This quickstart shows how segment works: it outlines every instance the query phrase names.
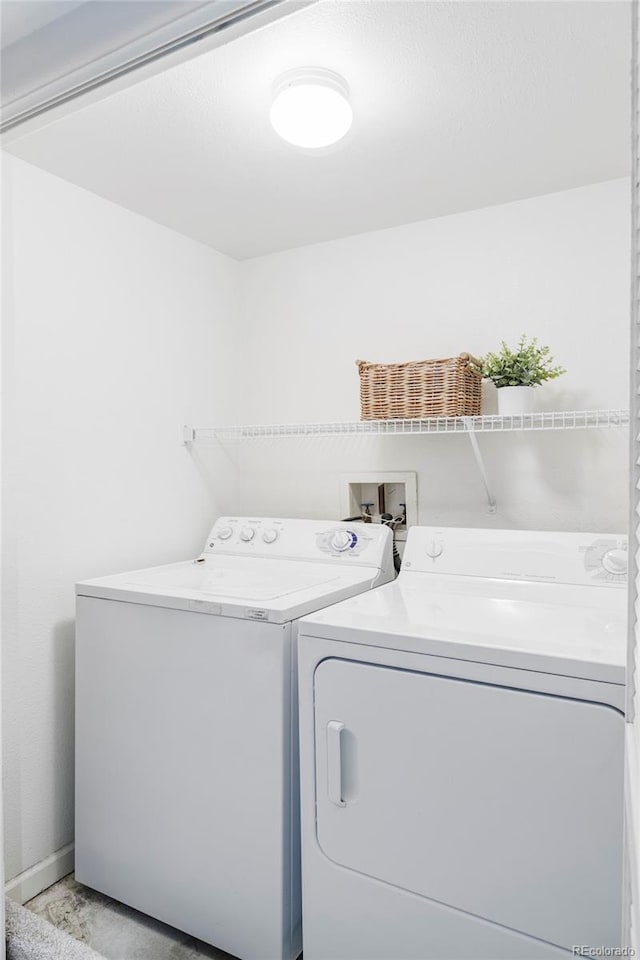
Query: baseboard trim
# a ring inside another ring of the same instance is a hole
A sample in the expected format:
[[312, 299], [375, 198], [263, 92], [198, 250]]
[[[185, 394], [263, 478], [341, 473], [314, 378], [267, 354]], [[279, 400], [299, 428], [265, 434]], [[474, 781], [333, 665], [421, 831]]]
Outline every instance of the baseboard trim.
[[21, 904], [25, 903], [59, 880], [71, 873], [74, 867], [74, 844], [70, 843], [26, 870], [5, 884], [5, 896]]

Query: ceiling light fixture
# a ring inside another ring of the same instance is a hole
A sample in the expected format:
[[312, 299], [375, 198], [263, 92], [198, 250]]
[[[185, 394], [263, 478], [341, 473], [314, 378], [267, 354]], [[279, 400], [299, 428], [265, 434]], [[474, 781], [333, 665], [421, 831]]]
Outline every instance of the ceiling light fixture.
[[303, 68], [285, 74], [277, 81], [270, 116], [271, 123], [277, 133], [287, 142], [302, 148], [315, 149], [328, 146], [342, 139], [351, 127], [353, 115], [349, 101], [347, 84], [341, 76], [325, 68]]

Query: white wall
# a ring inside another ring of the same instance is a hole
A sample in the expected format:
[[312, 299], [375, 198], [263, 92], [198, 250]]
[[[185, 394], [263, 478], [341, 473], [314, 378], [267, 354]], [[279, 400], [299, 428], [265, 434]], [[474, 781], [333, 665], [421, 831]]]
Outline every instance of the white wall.
[[[451, 356], [465, 350], [479, 355], [525, 332], [548, 344], [569, 374], [539, 389], [539, 408], [550, 410], [621, 407], [628, 406], [629, 181], [620, 180], [265, 256], [241, 264], [242, 309], [248, 336], [245, 354], [254, 400], [245, 414], [258, 422], [344, 420], [359, 417], [357, 358], [383, 362]], [[467, 438], [461, 436], [261, 442], [230, 449], [244, 476], [242, 508], [252, 513], [339, 516], [339, 472], [371, 470], [418, 470], [420, 519], [421, 523], [515, 526], [564, 529], [624, 530], [626, 521], [626, 430], [484, 436], [479, 438], [498, 501], [498, 516], [489, 519]], [[486, 412], [495, 412], [495, 391], [488, 391]]]
[[230, 509], [233, 467], [225, 456], [190, 454], [181, 444], [180, 424], [228, 420], [234, 413], [231, 386], [236, 345], [237, 264], [232, 260], [18, 160], [6, 157], [4, 163], [4, 466], [3, 646], [7, 880], [72, 841], [74, 613], [75, 580], [196, 555], [213, 517]]

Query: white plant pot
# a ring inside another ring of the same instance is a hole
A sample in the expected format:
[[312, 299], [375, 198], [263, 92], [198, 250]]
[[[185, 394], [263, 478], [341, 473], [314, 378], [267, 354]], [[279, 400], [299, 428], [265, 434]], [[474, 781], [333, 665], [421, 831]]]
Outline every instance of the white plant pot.
[[534, 386], [509, 386], [498, 388], [497, 392], [498, 396], [498, 411], [500, 416], [517, 416], [530, 413], [534, 410], [536, 389], [538, 389]]

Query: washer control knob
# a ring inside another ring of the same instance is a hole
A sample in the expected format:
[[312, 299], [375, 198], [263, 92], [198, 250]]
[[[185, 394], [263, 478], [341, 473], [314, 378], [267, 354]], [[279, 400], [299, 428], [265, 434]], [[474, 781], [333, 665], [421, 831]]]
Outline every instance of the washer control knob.
[[338, 552], [342, 552], [355, 545], [357, 541], [356, 535], [347, 530], [337, 530], [332, 535], [330, 543], [332, 548]]
[[443, 552], [443, 547], [442, 543], [434, 540], [427, 544], [426, 551], [427, 554], [430, 558], [435, 559], [440, 556]]
[[278, 537], [278, 531], [274, 529], [264, 529], [262, 536], [263, 541], [268, 544], [274, 543]]
[[217, 532], [217, 538], [221, 540], [228, 540], [231, 536], [233, 532], [232, 528], [229, 526], [222, 526]]
[[242, 527], [239, 535], [241, 540], [247, 542], [251, 541], [255, 535], [255, 530], [250, 527]]
[[620, 549], [609, 549], [602, 557], [602, 567], [609, 573], [615, 575], [623, 575], [627, 574], [628, 556], [627, 551]]

